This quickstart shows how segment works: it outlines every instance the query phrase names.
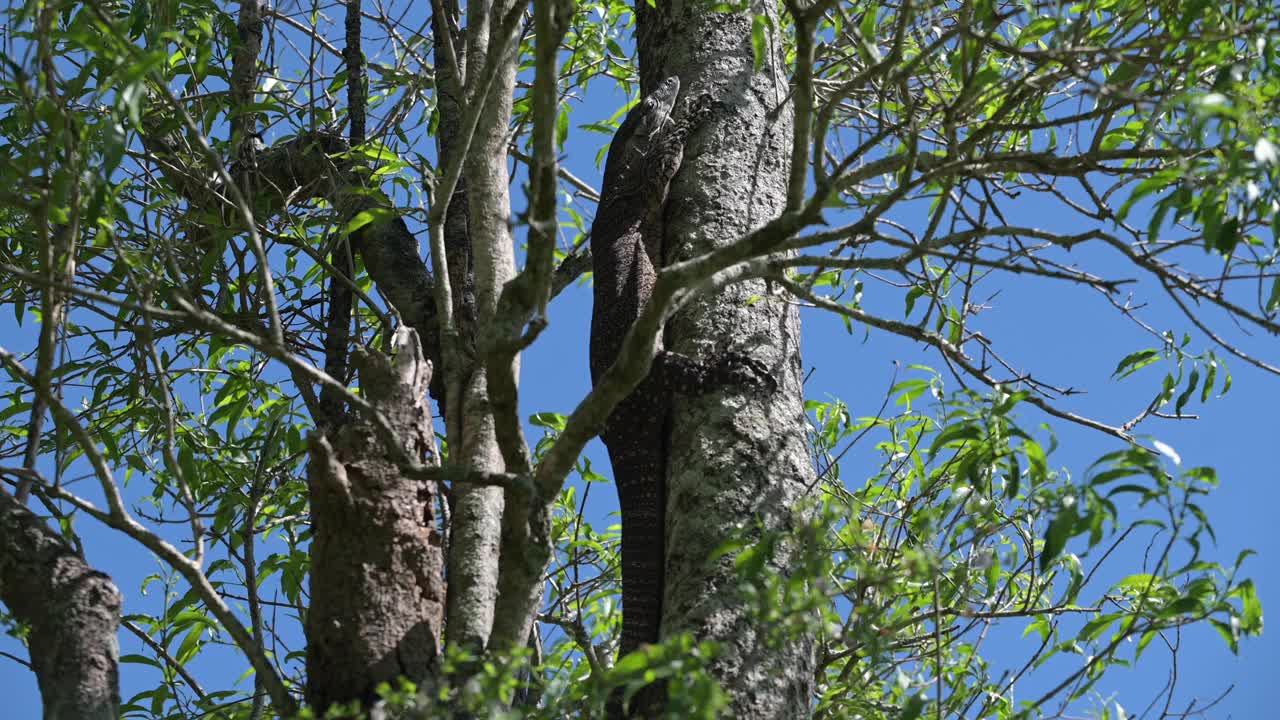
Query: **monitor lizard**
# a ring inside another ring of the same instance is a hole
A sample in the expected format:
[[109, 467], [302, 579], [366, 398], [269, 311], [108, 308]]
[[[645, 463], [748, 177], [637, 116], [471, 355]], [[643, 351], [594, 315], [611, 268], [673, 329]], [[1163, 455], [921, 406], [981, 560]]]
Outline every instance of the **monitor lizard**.
[[[626, 334], [649, 299], [663, 261], [662, 215], [669, 185], [682, 163], [685, 137], [711, 107], [706, 96], [688, 102], [680, 119], [672, 118], [681, 82], [670, 76], [630, 110], [614, 136], [607, 157], [600, 201], [591, 230], [594, 295], [590, 343], [590, 365], [593, 383], [597, 383], [617, 358]], [[661, 339], [648, 375], [613, 411], [601, 436], [612, 464], [622, 520], [621, 558], [623, 623], [618, 657], [659, 639], [664, 571], [664, 525], [668, 422], [673, 392], [696, 394], [716, 386], [774, 387], [773, 378], [758, 363], [738, 353], [722, 353], [714, 363], [703, 363], [663, 349]]]

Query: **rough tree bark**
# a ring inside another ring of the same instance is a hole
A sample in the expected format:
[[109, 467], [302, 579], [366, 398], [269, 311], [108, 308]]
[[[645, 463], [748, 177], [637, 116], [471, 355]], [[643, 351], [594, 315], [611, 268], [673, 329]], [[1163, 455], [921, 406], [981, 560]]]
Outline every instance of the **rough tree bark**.
[[[668, 322], [666, 347], [697, 359], [733, 350], [766, 364], [779, 386], [771, 396], [724, 388], [696, 398], [677, 398], [671, 425], [666, 532], [666, 581], [663, 608], [663, 636], [688, 631], [699, 639], [719, 641], [723, 651], [711, 669], [731, 698], [731, 717], [790, 718], [806, 716], [810, 702], [815, 648], [813, 638], [797, 638], [780, 648], [766, 647], [764, 635], [740, 597], [731, 558], [709, 567], [706, 558], [741, 527], [774, 530], [786, 527], [814, 473], [806, 449], [797, 307], [761, 280], [731, 285], [725, 292], [693, 302]], [[670, 188], [664, 221], [669, 263], [710, 251], [777, 216], [785, 208], [792, 128], [786, 66], [780, 61], [777, 31], [767, 34], [770, 51], [760, 72], [754, 72], [750, 14], [715, 13], [708, 4], [658, 0], [655, 7], [636, 2], [642, 90], [648, 92], [663, 78], [676, 74], [691, 94], [709, 92], [716, 102], [711, 116], [687, 141], [683, 166]], [[777, 569], [786, 569], [785, 555], [773, 559]], [[775, 5], [764, 5], [779, 28]], [[766, 299], [747, 304], [752, 295]]]
[[[311, 490], [313, 528], [311, 581], [314, 593], [306, 620], [307, 639], [308, 699], [314, 709], [359, 698], [367, 709], [376, 698], [376, 685], [405, 676], [419, 681], [436, 668], [443, 617], [442, 550], [435, 517], [436, 483], [403, 476], [390, 450], [367, 419], [353, 416], [330, 439], [319, 432], [312, 436], [308, 478]], [[390, 362], [380, 354], [358, 352], [355, 356], [361, 387], [368, 401], [386, 417], [406, 451], [417, 461], [436, 462], [436, 451], [426, 394], [432, 370], [424, 359], [415, 332], [406, 329], [397, 332], [396, 357]]]
[[6, 492], [0, 491], [0, 600], [15, 617], [30, 626], [29, 644], [32, 667], [41, 690], [45, 720], [112, 720], [117, 717], [120, 700], [118, 685], [119, 650], [117, 637], [123, 599], [110, 577], [94, 569], [44, 522]]

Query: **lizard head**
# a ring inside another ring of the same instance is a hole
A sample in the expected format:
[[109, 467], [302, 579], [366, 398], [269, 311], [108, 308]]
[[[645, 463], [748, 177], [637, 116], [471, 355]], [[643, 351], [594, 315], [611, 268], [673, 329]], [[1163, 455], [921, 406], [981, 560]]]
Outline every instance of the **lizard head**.
[[642, 139], [642, 141], [651, 141], [661, 132], [668, 122], [680, 89], [679, 77], [671, 76], [660, 83], [657, 88], [643, 99], [638, 107], [642, 109], [638, 126], [633, 137]]
[[662, 81], [655, 90], [644, 97], [629, 111], [614, 137], [606, 163], [605, 180], [627, 186], [635, 186], [642, 179], [638, 176], [644, 172], [646, 158], [652, 150], [659, 146], [663, 133], [672, 126], [671, 116], [680, 88], [679, 77], [672, 76]]

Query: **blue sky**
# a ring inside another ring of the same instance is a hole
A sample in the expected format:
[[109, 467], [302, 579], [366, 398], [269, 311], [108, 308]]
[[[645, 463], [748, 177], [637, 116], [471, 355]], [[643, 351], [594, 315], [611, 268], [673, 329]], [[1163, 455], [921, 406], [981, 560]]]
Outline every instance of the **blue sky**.
[[[1154, 390], [1158, 371], [1153, 367], [1119, 383], [1109, 378], [1121, 356], [1154, 343], [1093, 291], [1007, 276], [989, 280], [984, 287], [996, 295], [977, 319], [978, 326], [1022, 368], [1033, 370], [1040, 379], [1089, 391], [1062, 402], [1064, 408], [1117, 424], [1133, 416]], [[1245, 547], [1260, 552], [1245, 565], [1245, 574], [1254, 578], [1265, 606], [1280, 585], [1280, 539], [1273, 518], [1280, 496], [1276, 481], [1280, 451], [1273, 447], [1276, 423], [1270, 413], [1280, 396], [1280, 378], [1270, 377], [1238, 361], [1229, 361], [1235, 387], [1225, 397], [1189, 408], [1202, 416], [1198, 421], [1149, 420], [1138, 429], [1176, 448], [1186, 466], [1216, 466], [1223, 485], [1203, 502], [1217, 532], [1218, 546], [1206, 554], [1227, 564]], [[806, 394], [813, 399], [842, 398], [856, 415], [874, 415], [898, 364], [918, 363], [943, 369], [941, 358], [920, 345], [873, 330], [865, 340], [860, 328], [851, 337], [837, 318], [805, 310], [803, 344], [804, 370], [815, 369]], [[1235, 690], [1207, 717], [1263, 718], [1280, 698], [1274, 678], [1280, 663], [1280, 644], [1273, 635], [1245, 641], [1237, 658], [1208, 626], [1187, 630], [1180, 639], [1178, 707], [1194, 697], [1210, 699], [1233, 685]], [[590, 288], [580, 285], [567, 291], [553, 304], [550, 327], [525, 356], [522, 377], [522, 412], [569, 412], [590, 386], [585, 352], [590, 314]], [[157, 606], [158, 586], [144, 597], [139, 590], [143, 578], [159, 570], [156, 562], [126, 537], [80, 521], [91, 563], [111, 574], [126, 596], [126, 612]], [[1164, 683], [1170, 666], [1166, 650], [1153, 646], [1136, 669], [1112, 671], [1096, 688], [1104, 698], [1113, 695], [1131, 714], [1141, 710]], [[1085, 429], [1053, 421], [1061, 446], [1050, 463], [1079, 477], [1096, 457], [1117, 447], [1117, 441]], [[39, 717], [39, 701], [33, 676], [14, 662], [0, 658], [0, 688], [9, 700], [7, 715], [16, 718]], [[573, 131], [567, 151], [567, 168], [598, 186], [594, 157], [605, 136]], [[1135, 297], [1152, 303], [1141, 316], [1156, 329], [1193, 330], [1148, 282], [1134, 288]], [[1028, 224], [1063, 228], [1074, 222], [1060, 207], [1026, 192], [1012, 208]], [[1113, 253], [1085, 246], [1064, 257], [1101, 273], [1140, 277]], [[234, 654], [214, 651], [199, 667], [211, 687], [240, 675], [244, 666]], [[987, 651], [995, 664], [1022, 657], [1031, 641], [1016, 640], [1023, 627], [1018, 620]], [[622, 99], [603, 91], [573, 114], [574, 125], [611, 116]], [[868, 283], [865, 298], [867, 306], [901, 319], [901, 293]], [[33, 327], [15, 328], [11, 315], [1, 314], [0, 335], [7, 350], [26, 350], [34, 344]], [[852, 480], [875, 471], [876, 459], [869, 450], [851, 453], [841, 475]], [[152, 682], [153, 674], [135, 665], [124, 665], [122, 682], [125, 698]], [[1244, 342], [1265, 358], [1275, 359], [1275, 339], [1255, 337]], [[1140, 561], [1143, 546], [1138, 543], [1113, 558], [1121, 569]], [[130, 634], [121, 632], [122, 653], [144, 652]], [[25, 651], [13, 640], [0, 637], [0, 650], [25, 657]], [[608, 467], [601, 446], [594, 442], [589, 451], [599, 469]], [[1030, 408], [1023, 410], [1026, 425], [1046, 420]], [[1192, 350], [1209, 348], [1206, 339], [1193, 332]], [[591, 509], [600, 518], [614, 500]], [[959, 385], [948, 376], [948, 390]], [[519, 190], [513, 202], [524, 204]]]

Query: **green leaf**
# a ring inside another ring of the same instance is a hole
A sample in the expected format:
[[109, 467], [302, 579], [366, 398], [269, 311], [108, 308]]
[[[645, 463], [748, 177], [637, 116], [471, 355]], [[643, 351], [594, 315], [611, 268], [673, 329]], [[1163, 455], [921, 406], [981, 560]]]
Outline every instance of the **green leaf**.
[[353, 152], [371, 161], [378, 162], [392, 162], [401, 160], [398, 155], [380, 142], [373, 141], [357, 148]]
[[569, 130], [569, 114], [567, 105], [562, 105], [556, 121], [556, 142], [557, 146], [563, 148], [567, 138]]
[[878, 8], [873, 6], [866, 8], [860, 24], [859, 30], [864, 41], [870, 43], [874, 44], [876, 27], [877, 23]]
[[1022, 28], [1014, 43], [1015, 47], [1023, 47], [1036, 41], [1057, 28], [1059, 21], [1057, 18], [1049, 17], [1041, 17], [1032, 21]]
[[1149, 630], [1143, 634], [1137, 645], [1135, 652], [1135, 661], [1139, 658], [1145, 649], [1156, 636], [1157, 632], [1153, 630]]
[[926, 696], [922, 691], [909, 697], [903, 707], [898, 717], [901, 720], [915, 720], [922, 715], [926, 702]]
[[1228, 596], [1240, 600], [1242, 604], [1242, 615], [1240, 625], [1241, 632], [1248, 634], [1260, 633], [1262, 629], [1263, 616], [1261, 603], [1257, 595], [1255, 586], [1251, 579], [1246, 579], [1230, 592]]
[[999, 581], [1002, 576], [1002, 565], [998, 551], [993, 550], [988, 554], [989, 562], [984, 573], [988, 597], [998, 592], [999, 585]]
[[1117, 467], [1102, 472], [1093, 477], [1090, 482], [1091, 486], [1096, 487], [1121, 478], [1128, 477], [1139, 473], [1140, 469], [1129, 467]]
[[1039, 562], [1041, 571], [1045, 571], [1055, 558], [1061, 553], [1072, 534], [1078, 517], [1074, 505], [1062, 509], [1051, 522], [1045, 537], [1044, 547], [1040, 554]]
[[396, 211], [385, 208], [374, 208], [369, 210], [365, 210], [358, 213], [346, 224], [344, 230], [347, 234], [351, 234], [364, 227], [373, 223], [380, 223], [396, 216]]
[[641, 648], [628, 654], [617, 661], [610, 672], [611, 677], [618, 681], [628, 679], [642, 674], [651, 664], [651, 660], [645, 650]]
[[1052, 630], [1047, 615], [1039, 615], [1034, 618], [1024, 630], [1022, 637], [1025, 637], [1033, 631], [1036, 631], [1042, 641], [1046, 641]]
[[959, 444], [980, 439], [984, 435], [981, 427], [968, 423], [959, 423], [948, 426], [937, 435], [929, 451], [930, 456], [934, 456], [943, 447], [952, 444]]
[[755, 15], [752, 21], [751, 38], [753, 53], [753, 66], [754, 72], [760, 72], [763, 67], [767, 54], [767, 40], [766, 35], [767, 17], [763, 15]]
[[768, 556], [766, 548], [755, 546], [744, 548], [734, 559], [734, 565], [739, 577], [752, 579], [761, 575]]
[[1121, 360], [1112, 375], [1112, 379], [1122, 379], [1142, 368], [1155, 362], [1159, 359], [1160, 354], [1158, 350], [1152, 349], [1145, 349], [1130, 354]]
[[1146, 573], [1138, 573], [1126, 577], [1114, 585], [1115, 589], [1130, 595], [1136, 595], [1147, 592], [1149, 588], [1152, 589], [1159, 587], [1159, 580], [1156, 576]]
[[1230, 625], [1214, 618], [1210, 618], [1209, 622], [1224, 640], [1233, 654], [1238, 654], [1238, 634]]
[[1159, 172], [1139, 183], [1129, 197], [1124, 203], [1117, 214], [1117, 218], [1122, 221], [1126, 218], [1129, 212], [1136, 203], [1149, 195], [1163, 190], [1177, 182], [1180, 176], [1181, 170], [1174, 168]]
[[1096, 639], [1112, 624], [1120, 617], [1115, 614], [1107, 614], [1089, 621], [1079, 633], [1079, 638], [1084, 641], [1091, 642]]
[[1215, 382], [1218, 364], [1216, 360], [1210, 359], [1207, 366], [1207, 375], [1201, 391], [1200, 400], [1202, 403], [1207, 402], [1211, 394]]
[[1199, 379], [1199, 374], [1198, 369], [1193, 369], [1190, 376], [1188, 383], [1184, 391], [1178, 397], [1175, 404], [1175, 415], [1181, 415], [1183, 408], [1194, 393], [1198, 385]]
[[1021, 447], [1028, 460], [1030, 478], [1034, 484], [1047, 478], [1048, 472], [1047, 461], [1047, 457], [1043, 447], [1038, 443], [1032, 440], [1028, 440], [1023, 443]]
[[1234, 217], [1217, 226], [1216, 233], [1211, 236], [1207, 227], [1206, 230], [1206, 241], [1215, 249], [1224, 255], [1229, 255], [1241, 239], [1239, 228], [1239, 220]]
[[1010, 455], [1008, 459], [1010, 465], [1010, 469], [1006, 475], [1005, 486], [1005, 497], [1011, 501], [1016, 498], [1020, 487], [1021, 470], [1016, 455]]
[[930, 386], [928, 381], [917, 378], [913, 378], [904, 381], [893, 386], [888, 394], [892, 395], [899, 394], [895, 404], [902, 405], [910, 407], [912, 402], [928, 391]]
[[925, 294], [925, 289], [919, 286], [913, 286], [908, 292], [905, 299], [905, 310], [904, 317], [909, 317], [914, 307], [914, 305], [917, 299]]
[[1119, 64], [1111, 73], [1107, 78], [1107, 85], [1120, 89], [1125, 88], [1132, 84], [1132, 81], [1140, 75], [1145, 63], [1125, 61]]
[[133, 654], [128, 654], [120, 657], [118, 661], [122, 663], [141, 664], [160, 668], [160, 664], [153, 658], [145, 655]]
[[203, 625], [196, 625], [185, 637], [178, 650], [175, 654], [175, 658], [179, 664], [185, 665], [188, 662], [199, 652], [203, 630]]
[[565, 429], [566, 417], [558, 413], [546, 412], [532, 414], [529, 419], [531, 424], [549, 429], [557, 432], [561, 432]]

